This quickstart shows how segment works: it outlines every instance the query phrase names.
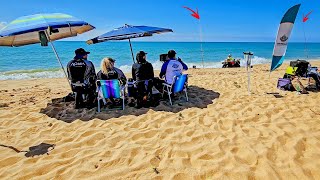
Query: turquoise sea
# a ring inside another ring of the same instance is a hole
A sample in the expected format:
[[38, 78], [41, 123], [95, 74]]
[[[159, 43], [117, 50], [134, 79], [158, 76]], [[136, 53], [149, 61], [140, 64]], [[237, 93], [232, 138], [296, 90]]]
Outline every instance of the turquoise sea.
[[[52, 50], [50, 46], [46, 47], [42, 47], [38, 44], [20, 47], [0, 47], [0, 80], [13, 79], [48, 78], [63, 77], [63, 74]], [[74, 57], [74, 50], [81, 47], [91, 52], [89, 58], [95, 65], [98, 71], [102, 57], [111, 57], [117, 60], [115, 65], [125, 72], [130, 72], [132, 61], [129, 44], [127, 41], [115, 42], [108, 42], [92, 45], [88, 45], [84, 42], [58, 41], [54, 43], [58, 53], [64, 65]], [[270, 63], [273, 49], [274, 43], [270, 42], [264, 43], [243, 43], [239, 42], [233, 43], [207, 42], [203, 44], [205, 68], [221, 68], [221, 61], [226, 58], [228, 54], [232, 54], [236, 58], [243, 59], [243, 51], [251, 51], [254, 53], [253, 64], [259, 64]], [[136, 54], [140, 49], [148, 53], [147, 60], [153, 64], [155, 69], [160, 69], [162, 64], [159, 60], [159, 55], [165, 53], [171, 49], [176, 50], [178, 56], [190, 66], [196, 65], [198, 67], [202, 67], [200, 47], [200, 43], [194, 42], [132, 42], [133, 49]], [[308, 54], [308, 60], [316, 59], [320, 59], [320, 43], [307, 43], [308, 52], [305, 51], [305, 43], [289, 43], [286, 59], [288, 61], [298, 59], [306, 59]]]

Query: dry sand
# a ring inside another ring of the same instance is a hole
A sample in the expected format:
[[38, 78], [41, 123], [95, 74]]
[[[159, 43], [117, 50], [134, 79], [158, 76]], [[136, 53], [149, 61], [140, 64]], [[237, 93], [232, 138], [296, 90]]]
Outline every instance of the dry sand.
[[[73, 110], [73, 104], [60, 102], [54, 99], [63, 97], [68, 94], [68, 86], [65, 79], [48, 79], [9, 81], [0, 81], [0, 179], [166, 179], [320, 179], [320, 99], [319, 92], [311, 92], [307, 95], [298, 95], [294, 92], [281, 92], [276, 89], [277, 78], [282, 76], [286, 65], [273, 73], [269, 79], [268, 65], [254, 66], [252, 77], [252, 95], [248, 97], [246, 69], [202, 69], [190, 70], [189, 91], [190, 101], [186, 103], [182, 97], [175, 101], [171, 108], [165, 100], [159, 106], [151, 109], [136, 109], [127, 107], [126, 110], [104, 111], [99, 114], [94, 110]], [[284, 97], [278, 98], [268, 93], [280, 93]], [[320, 62], [314, 62], [313, 65], [320, 66]]]

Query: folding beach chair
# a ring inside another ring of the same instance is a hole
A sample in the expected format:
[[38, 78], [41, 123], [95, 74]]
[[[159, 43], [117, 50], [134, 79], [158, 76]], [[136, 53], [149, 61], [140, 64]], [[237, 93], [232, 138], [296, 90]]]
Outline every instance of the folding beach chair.
[[316, 88], [315, 89], [319, 90], [320, 79], [320, 75], [318, 71], [318, 67], [310, 67], [307, 74], [308, 82], [308, 88], [310, 88], [312, 86], [311, 79], [314, 79], [315, 83], [316, 84], [314, 84]]
[[98, 94], [97, 98], [98, 102], [98, 112], [101, 112], [100, 105], [100, 100], [103, 100], [103, 103], [106, 104], [106, 99], [110, 99], [113, 98], [118, 99], [122, 99], [122, 110], [124, 110], [125, 105], [124, 100], [125, 102], [125, 96], [124, 90], [125, 88], [120, 86], [120, 82], [117, 80], [98, 80], [97, 82]]
[[171, 94], [175, 94], [183, 91], [185, 92], [186, 100], [187, 101], [188, 101], [187, 86], [187, 84], [188, 74], [183, 74], [179, 76], [174, 76], [172, 84], [163, 83], [163, 96], [165, 92], [168, 94], [171, 106], [172, 104]]

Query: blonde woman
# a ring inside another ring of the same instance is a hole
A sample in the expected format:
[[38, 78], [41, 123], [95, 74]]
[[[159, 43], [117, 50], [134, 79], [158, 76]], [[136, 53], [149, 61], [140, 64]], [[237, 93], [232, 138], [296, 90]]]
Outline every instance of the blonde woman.
[[109, 57], [105, 57], [107, 58], [102, 59], [101, 64], [101, 69], [97, 74], [97, 79], [100, 80], [107, 80], [118, 79], [122, 85], [125, 85], [127, 79], [126, 78], [123, 72], [119, 69], [115, 67], [114, 68], [115, 60]]

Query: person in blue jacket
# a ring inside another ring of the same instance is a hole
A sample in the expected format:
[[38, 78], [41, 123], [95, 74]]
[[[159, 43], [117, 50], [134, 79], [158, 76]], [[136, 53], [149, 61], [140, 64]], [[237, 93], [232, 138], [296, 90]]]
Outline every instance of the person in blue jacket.
[[165, 79], [166, 83], [171, 84], [173, 83], [173, 80], [174, 76], [178, 76], [182, 74], [183, 71], [188, 70], [188, 68], [186, 64], [179, 58], [176, 58], [176, 53], [174, 50], [170, 50], [168, 53], [168, 59], [162, 66], [161, 71], [159, 77]]

